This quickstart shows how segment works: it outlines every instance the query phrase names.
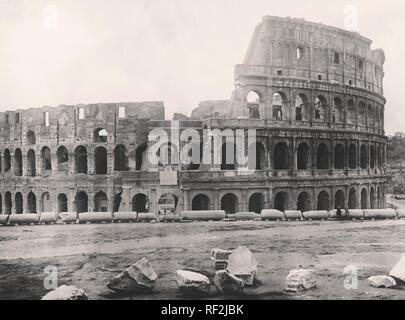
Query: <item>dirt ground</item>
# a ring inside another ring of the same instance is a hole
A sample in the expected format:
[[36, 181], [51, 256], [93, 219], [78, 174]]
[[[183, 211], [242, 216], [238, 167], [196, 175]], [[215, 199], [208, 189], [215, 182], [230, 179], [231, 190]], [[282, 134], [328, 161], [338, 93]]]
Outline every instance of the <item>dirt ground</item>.
[[[208, 273], [212, 279], [214, 272], [209, 256], [211, 248], [233, 249], [241, 245], [247, 246], [255, 255], [258, 262], [257, 283], [256, 287], [245, 289], [245, 296], [233, 297], [228, 296], [210, 297], [216, 299], [238, 298], [257, 299], [405, 299], [405, 287], [393, 289], [378, 289], [370, 287], [367, 282], [368, 276], [387, 274], [405, 251], [405, 220], [355, 221], [339, 222], [335, 221], [283, 222], [220, 222], [164, 224], [141, 223], [127, 224], [78, 225], [0, 227], [0, 299], [40, 299], [47, 291], [42, 284], [45, 278], [44, 267], [51, 265], [58, 268], [58, 285], [75, 285], [84, 289], [90, 299], [183, 299], [175, 283], [175, 270], [187, 267], [193, 267]], [[110, 291], [105, 285], [113, 276], [143, 257], [149, 260], [159, 275], [154, 291], [150, 294], [122, 296]], [[301, 267], [315, 269], [318, 274], [318, 287], [304, 293], [287, 293], [283, 291], [284, 282], [289, 270]], [[348, 290], [344, 288], [344, 267], [354, 265], [358, 270], [358, 290]]]

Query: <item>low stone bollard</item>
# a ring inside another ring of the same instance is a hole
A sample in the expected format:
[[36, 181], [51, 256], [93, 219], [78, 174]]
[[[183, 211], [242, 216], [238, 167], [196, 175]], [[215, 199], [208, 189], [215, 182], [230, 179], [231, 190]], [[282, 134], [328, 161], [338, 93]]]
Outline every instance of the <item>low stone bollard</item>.
[[68, 223], [76, 223], [78, 219], [78, 213], [76, 212], [62, 212], [60, 213], [59, 214], [59, 218], [63, 221], [61, 222]]
[[[349, 218], [356, 219], [364, 219], [364, 210], [360, 209], [349, 209]], [[343, 209], [342, 211], [342, 215], [345, 215], [345, 213]]]
[[7, 224], [9, 215], [5, 214], [0, 214], [0, 224], [1, 226], [5, 226]]
[[365, 210], [364, 211], [364, 215], [365, 219], [395, 219], [397, 218], [397, 214], [395, 210], [393, 209], [367, 209]]
[[225, 211], [221, 210], [208, 210], [204, 211], [182, 211], [181, 214], [181, 218], [184, 220], [205, 221], [219, 221], [223, 219], [225, 219], [226, 216]]
[[39, 221], [39, 215], [37, 214], [11, 214], [9, 217], [9, 224], [37, 224]]
[[285, 218], [288, 220], [303, 220], [301, 211], [295, 210], [288, 210], [284, 212]]
[[262, 209], [261, 216], [262, 220], [268, 220], [272, 221], [279, 220], [284, 220], [284, 213], [281, 211], [273, 209], [264, 209], [263, 211]]
[[113, 221], [116, 222], [136, 222], [138, 218], [138, 214], [135, 212], [114, 212], [113, 215]]
[[308, 211], [303, 213], [303, 218], [306, 220], [326, 220], [329, 218], [329, 214], [328, 211], [324, 210], [320, 210], [316, 211]]
[[42, 298], [42, 300], [88, 300], [87, 296], [82, 289], [78, 288], [75, 286], [70, 286], [62, 285], [56, 289], [52, 291], [51, 291]]
[[111, 212], [87, 212], [85, 213], [80, 213], [79, 216], [79, 223], [95, 223], [112, 222], [113, 218], [113, 216]]
[[54, 212], [44, 212], [40, 214], [40, 218], [39, 222], [42, 224], [52, 223], [56, 223], [57, 222], [59, 217], [58, 213]]

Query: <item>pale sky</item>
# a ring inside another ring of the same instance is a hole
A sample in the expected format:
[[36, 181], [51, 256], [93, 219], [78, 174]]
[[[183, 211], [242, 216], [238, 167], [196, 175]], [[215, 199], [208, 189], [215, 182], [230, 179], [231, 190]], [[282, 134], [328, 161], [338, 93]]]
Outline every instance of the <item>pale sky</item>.
[[318, 0], [133, 0], [0, 0], [0, 111], [48, 105], [53, 106], [64, 104], [160, 100], [166, 104], [166, 118], [171, 118], [173, 112], [182, 112], [189, 115], [199, 102], [206, 100], [229, 99], [233, 90], [234, 65], [242, 62], [254, 29], [264, 15], [290, 16], [339, 27], [344, 27], [345, 9], [347, 5], [357, 6], [359, 18], [358, 32], [374, 41], [372, 48], [383, 48], [386, 54], [385, 74], [386, 120], [386, 133], [391, 134], [397, 131], [405, 131], [405, 119], [402, 100], [405, 64], [404, 44], [405, 26], [405, 3], [401, 0], [322, 1]]

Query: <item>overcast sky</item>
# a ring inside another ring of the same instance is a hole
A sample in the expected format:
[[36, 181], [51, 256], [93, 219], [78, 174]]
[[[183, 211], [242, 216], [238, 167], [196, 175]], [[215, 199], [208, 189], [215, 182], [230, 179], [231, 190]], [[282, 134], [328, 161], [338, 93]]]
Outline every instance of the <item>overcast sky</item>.
[[405, 131], [405, 117], [403, 111], [403, 90], [405, 63], [404, 45], [405, 25], [405, 3], [401, 0], [324, 1], [318, 0], [160, 0], [57, 0], [53, 1], [33, 0], [0, 0], [0, 110], [66, 104], [159, 100], [164, 101], [166, 108], [166, 117], [170, 118], [173, 112], [189, 113], [203, 100], [229, 99], [233, 88], [233, 67], [242, 61], [254, 29], [264, 15], [290, 16], [340, 27], [344, 26], [346, 5], [355, 5], [359, 14], [358, 30], [361, 34], [374, 40], [372, 48], [383, 48], [386, 54], [385, 74], [386, 120], [386, 130], [388, 134], [398, 131]]

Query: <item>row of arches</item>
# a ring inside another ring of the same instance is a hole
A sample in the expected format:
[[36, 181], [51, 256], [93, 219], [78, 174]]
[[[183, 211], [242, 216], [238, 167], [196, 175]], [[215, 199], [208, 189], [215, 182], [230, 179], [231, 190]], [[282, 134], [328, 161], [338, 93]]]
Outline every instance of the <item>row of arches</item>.
[[[272, 118], [276, 120], [314, 121], [320, 121], [334, 123], [344, 123], [366, 127], [380, 127], [384, 114], [383, 108], [375, 106], [371, 103], [367, 104], [365, 100], [361, 100], [356, 104], [354, 98], [349, 98], [344, 102], [342, 98], [338, 97], [334, 97], [330, 107], [326, 97], [320, 94], [316, 96], [312, 102], [305, 93], [297, 93], [294, 99], [290, 102], [285, 92], [281, 91], [275, 91], [271, 98], [272, 114]], [[260, 106], [264, 106], [266, 100], [260, 91], [253, 90], [248, 92], [246, 96], [246, 101], [250, 118], [264, 118], [260, 113]]]

